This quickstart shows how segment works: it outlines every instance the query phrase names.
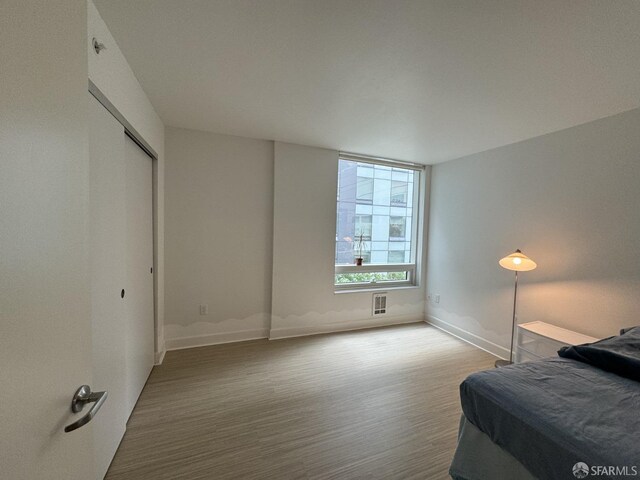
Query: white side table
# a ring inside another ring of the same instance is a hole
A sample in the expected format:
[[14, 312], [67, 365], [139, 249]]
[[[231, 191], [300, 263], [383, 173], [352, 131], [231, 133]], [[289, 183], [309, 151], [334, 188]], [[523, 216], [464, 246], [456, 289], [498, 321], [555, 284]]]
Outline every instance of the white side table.
[[515, 363], [520, 363], [537, 360], [547, 357], [553, 357], [557, 356], [557, 351], [564, 346], [575, 345], [594, 342], [600, 339], [585, 335], [563, 328], [539, 321], [535, 321], [518, 325], [517, 338], [516, 342]]

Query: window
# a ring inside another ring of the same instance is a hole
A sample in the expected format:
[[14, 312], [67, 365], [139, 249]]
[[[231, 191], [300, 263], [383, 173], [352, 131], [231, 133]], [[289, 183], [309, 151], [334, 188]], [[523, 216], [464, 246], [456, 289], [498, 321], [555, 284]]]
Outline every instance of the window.
[[355, 240], [357, 241], [362, 234], [362, 240], [371, 240], [372, 228], [372, 215], [356, 215], [355, 222]]
[[[335, 284], [337, 290], [345, 289], [415, 285], [421, 237], [418, 233], [418, 213], [421, 209], [419, 192], [423, 167], [345, 154], [341, 154], [339, 159], [335, 264]], [[355, 265], [358, 257], [363, 257], [363, 265]]]
[[359, 203], [366, 203], [371, 204], [373, 200], [373, 196], [374, 182], [372, 178], [357, 176], [356, 201]]
[[364, 284], [368, 286], [372, 284], [382, 283], [384, 285], [388, 287], [390, 282], [406, 282], [408, 273], [405, 271], [400, 271], [396, 272], [373, 272], [351, 273], [346, 273], [336, 274], [336, 286], [343, 287], [354, 287], [354, 285], [360, 285]]
[[405, 218], [407, 217], [401, 216], [391, 216], [389, 220], [389, 240], [405, 239]]
[[407, 202], [408, 192], [408, 183], [406, 182], [393, 180], [391, 186], [391, 205], [396, 206], [406, 206]]
[[404, 263], [405, 261], [405, 252], [401, 250], [399, 251], [389, 251], [388, 254], [388, 263]]

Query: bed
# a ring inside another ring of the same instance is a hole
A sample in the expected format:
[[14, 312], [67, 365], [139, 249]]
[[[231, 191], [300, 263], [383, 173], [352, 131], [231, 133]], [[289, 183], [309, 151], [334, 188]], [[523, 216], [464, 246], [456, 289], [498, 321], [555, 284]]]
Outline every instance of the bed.
[[562, 349], [557, 357], [472, 374], [459, 386], [463, 413], [460, 425], [458, 446], [450, 470], [450, 476], [456, 480], [508, 480], [598, 478], [640, 478], [640, 326], [624, 331], [621, 335], [590, 344]]

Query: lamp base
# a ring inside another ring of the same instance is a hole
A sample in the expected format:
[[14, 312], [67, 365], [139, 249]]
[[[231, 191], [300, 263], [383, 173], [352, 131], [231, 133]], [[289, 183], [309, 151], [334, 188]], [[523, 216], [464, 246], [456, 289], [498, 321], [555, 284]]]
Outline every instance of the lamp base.
[[514, 363], [508, 360], [498, 359], [495, 363], [495, 368], [498, 368], [506, 366], [513, 364]]

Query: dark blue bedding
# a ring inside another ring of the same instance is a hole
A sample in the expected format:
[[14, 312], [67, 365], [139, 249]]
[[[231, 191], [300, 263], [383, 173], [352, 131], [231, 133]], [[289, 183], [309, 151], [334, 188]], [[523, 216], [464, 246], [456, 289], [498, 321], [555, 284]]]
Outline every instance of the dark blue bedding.
[[[460, 385], [462, 408], [466, 418], [521, 463], [535, 476], [541, 479], [576, 479], [571, 470], [576, 463], [583, 462], [589, 466], [609, 466], [628, 467], [628, 473], [637, 472], [640, 478], [640, 382], [577, 361], [561, 358], [550, 358], [541, 361], [514, 365], [471, 375]], [[619, 472], [596, 476], [596, 478], [627, 478]]]
[[610, 337], [593, 343], [581, 345], [563, 347], [558, 353], [560, 357], [573, 359], [635, 380], [640, 382], [640, 326], [623, 330], [619, 336]]

